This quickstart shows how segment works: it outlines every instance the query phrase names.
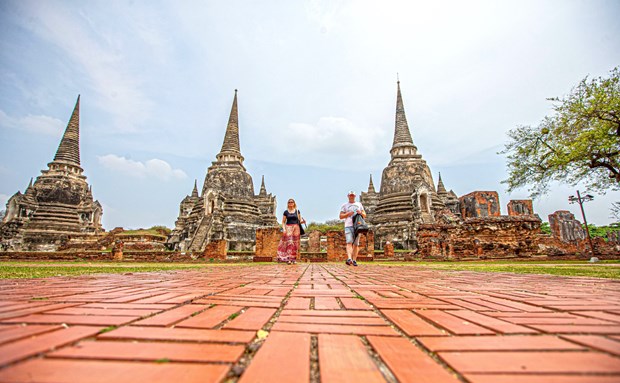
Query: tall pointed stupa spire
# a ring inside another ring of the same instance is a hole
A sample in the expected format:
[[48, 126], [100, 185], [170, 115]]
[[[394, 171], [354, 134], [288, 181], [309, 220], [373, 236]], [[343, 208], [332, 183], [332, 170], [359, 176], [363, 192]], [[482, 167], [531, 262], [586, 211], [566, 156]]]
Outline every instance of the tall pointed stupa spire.
[[370, 178], [368, 190], [368, 193], [376, 193], [376, 191], [373, 182], [372, 178], [372, 174], [370, 174]]
[[197, 185], [197, 181], [195, 178], [195, 182], [194, 187], [192, 191], [191, 197], [199, 197], [198, 192]]
[[238, 118], [237, 95], [237, 91], [235, 88], [235, 93], [233, 102], [227, 127], [223, 144], [220, 152], [235, 152], [240, 153], [239, 134]]
[[447, 191], [444, 185], [441, 177], [441, 173], [439, 173], [439, 177], [437, 189], [437, 193], [441, 195], [447, 194]]
[[238, 162], [243, 168], [243, 162], [244, 158], [241, 154], [240, 150], [238, 118], [237, 95], [237, 91], [235, 88], [235, 93], [227, 127], [222, 147], [220, 153], [216, 157], [219, 162]]
[[[417, 155], [417, 148], [413, 143], [406, 116], [400, 88], [400, 81], [397, 81], [397, 97], [395, 121], [395, 127], [393, 145], [391, 150], [392, 158], [396, 155], [400, 156], [405, 155]], [[409, 150], [404, 150], [406, 148]]]
[[79, 135], [79, 117], [80, 97], [79, 94], [72, 114], [65, 131], [54, 158], [54, 162], [62, 162], [80, 166]]
[[266, 188], [265, 185], [264, 175], [263, 174], [259, 195], [262, 196], [266, 196], [267, 194]]

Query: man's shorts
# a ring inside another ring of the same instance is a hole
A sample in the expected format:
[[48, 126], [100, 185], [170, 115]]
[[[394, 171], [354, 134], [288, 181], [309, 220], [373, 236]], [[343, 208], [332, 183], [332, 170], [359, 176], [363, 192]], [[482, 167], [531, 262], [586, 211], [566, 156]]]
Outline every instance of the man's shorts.
[[359, 236], [356, 238], [354, 238], [354, 228], [352, 227], [345, 227], [345, 235], [346, 243], [349, 244], [353, 244], [353, 243], [355, 239], [355, 245], [359, 245]]

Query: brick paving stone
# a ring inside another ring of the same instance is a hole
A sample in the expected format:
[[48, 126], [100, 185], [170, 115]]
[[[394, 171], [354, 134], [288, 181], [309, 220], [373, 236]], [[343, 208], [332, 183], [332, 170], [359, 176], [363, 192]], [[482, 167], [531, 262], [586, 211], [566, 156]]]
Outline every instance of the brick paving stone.
[[[331, 378], [329, 363], [325, 353], [371, 361], [372, 369], [394, 375], [400, 381], [407, 381], [408, 367], [426, 361], [463, 382], [553, 382], [620, 381], [618, 347], [620, 343], [620, 284], [615, 280], [502, 273], [458, 272], [368, 263], [357, 269], [340, 264], [300, 264], [289, 268], [281, 265], [242, 266], [205, 266], [202, 270], [61, 277], [24, 281], [0, 280], [0, 355], [11, 354], [15, 348], [29, 354], [0, 369], [0, 382], [9, 374], [31, 372], [37, 380], [66, 381], [120, 381], [126, 377], [148, 381], [183, 381], [188, 367], [210, 367], [197, 376], [206, 381], [220, 381], [257, 336], [256, 330], [268, 323], [278, 309], [283, 309], [272, 325], [268, 338], [250, 360], [242, 379], [253, 382], [264, 370], [262, 361], [301, 352], [304, 363], [309, 363], [309, 347], [281, 352], [282, 345], [301, 343], [282, 339], [310, 339], [312, 334], [319, 334], [319, 367], [324, 381], [343, 377]], [[93, 334], [75, 339], [62, 332], [81, 326], [61, 327], [59, 323], [85, 321]], [[329, 351], [324, 339], [337, 339], [344, 352]], [[283, 374], [295, 363], [275, 362]], [[165, 378], [157, 374], [149, 375], [154, 368], [171, 374]], [[53, 366], [58, 369], [48, 378], [45, 371]], [[107, 332], [97, 335], [99, 330], [112, 325]], [[380, 382], [394, 378], [378, 375]], [[22, 320], [37, 322], [22, 327]], [[159, 359], [168, 359], [169, 363], [153, 363]], [[295, 367], [309, 374], [309, 367]], [[350, 365], [339, 369], [350, 372]], [[48, 341], [56, 336], [57, 343]]]
[[127, 326], [99, 335], [100, 339], [125, 339], [148, 340], [188, 341], [193, 342], [233, 342], [244, 343], [249, 342], [255, 337], [255, 332], [251, 331], [222, 330], [200, 329], [174, 328], [149, 327]]
[[450, 314], [488, 328], [500, 333], [507, 334], [511, 334], [538, 333], [538, 331], [522, 326], [511, 323], [468, 310], [457, 310], [453, 311], [449, 311]]
[[516, 302], [512, 300], [505, 299], [493, 297], [492, 296], [488, 296], [483, 299], [486, 301], [495, 303], [499, 304], [503, 306], [509, 307], [525, 312], [551, 312], [548, 309], [520, 302]]
[[248, 330], [253, 330], [255, 331], [261, 329], [277, 311], [276, 309], [264, 308], [251, 307], [229, 322], [224, 327], [225, 329]]
[[349, 290], [324, 290], [302, 289], [298, 289], [300, 288], [294, 290], [291, 296], [296, 297], [353, 297], [353, 293]]
[[204, 311], [196, 315], [175, 324], [175, 327], [204, 328], [213, 328], [229, 318], [233, 314], [238, 313], [242, 308], [238, 306], [225, 306], [215, 306]]
[[310, 335], [299, 333], [284, 333], [274, 332], [270, 334], [253, 359], [251, 364], [241, 377], [238, 383], [258, 383], [262, 382], [267, 383], [271, 382], [286, 383], [307, 383], [310, 379]]
[[78, 315], [92, 315], [115, 316], [120, 316], [143, 317], [163, 311], [162, 309], [157, 310], [145, 309], [122, 309], [92, 308], [79, 306], [77, 307], [73, 307], [47, 311], [46, 314], [55, 314]]
[[334, 297], [315, 297], [314, 300], [314, 306], [316, 310], [340, 310], [340, 306], [337, 301]]
[[458, 383], [460, 380], [450, 373], [428, 355], [420, 350], [407, 340], [403, 338], [368, 336], [368, 340], [371, 345], [397, 378], [399, 382], [436, 383], [449, 382]]
[[180, 321], [189, 317], [199, 312], [208, 308], [210, 306], [204, 305], [186, 305], [166, 311], [158, 315], [144, 319], [134, 323], [135, 325], [144, 326], [169, 326]]
[[421, 310], [416, 312], [417, 314], [425, 318], [457, 335], [475, 335], [494, 334], [494, 332], [470, 322], [440, 310]]
[[486, 351], [491, 350], [500, 351], [523, 350], [584, 350], [584, 347], [561, 339], [555, 336], [549, 335], [533, 336], [535, 335], [518, 335], [506, 336], [493, 335], [489, 336], [462, 336], [440, 337], [421, 337], [415, 338], [426, 347], [433, 352], [444, 351]]
[[384, 315], [398, 326], [403, 331], [410, 336], [420, 336], [431, 335], [442, 336], [449, 335], [444, 331], [439, 329], [430, 324], [409, 310], [380, 310]]
[[613, 314], [608, 312], [588, 311], [581, 311], [577, 314], [584, 316], [591, 317], [613, 322], [620, 323], [620, 314]]
[[318, 337], [318, 343], [319, 365], [322, 382], [327, 383], [335, 382], [342, 383], [355, 383], [364, 382], [368, 383], [377, 382], [386, 382], [377, 366], [370, 357], [363, 343], [358, 337], [346, 335], [334, 335], [320, 334]]
[[5, 325], [0, 332], [0, 344], [24, 338], [43, 333], [52, 331], [57, 330], [63, 327], [59, 325], [29, 325], [25, 326], [21, 325]]
[[256, 300], [243, 300], [227, 299], [223, 299], [215, 297], [211, 297], [207, 299], [203, 299], [195, 301], [195, 303], [201, 303], [221, 305], [234, 305], [244, 307], [257, 307], [276, 308], [280, 308], [280, 302], [272, 302]]
[[299, 315], [308, 316], [319, 316], [342, 317], [375, 317], [378, 315], [371, 311], [337, 311], [329, 310], [325, 311], [319, 310], [287, 310], [286, 308], [279, 314], [282, 316], [292, 315], [295, 316]]
[[4, 322], [8, 319], [18, 317], [24, 316], [29, 314], [40, 313], [51, 310], [70, 307], [78, 305], [79, 304], [48, 304], [46, 305], [38, 305], [34, 307], [17, 309], [17, 310], [0, 313], [0, 320]]
[[360, 299], [356, 298], [344, 298], [343, 296], [340, 300], [345, 309], [350, 310], [371, 310], [372, 308], [364, 301]]
[[48, 357], [88, 359], [123, 360], [133, 360], [148, 361], [167, 360], [175, 362], [223, 362], [234, 363], [240, 358], [246, 348], [241, 345], [234, 345], [197, 343], [131, 342], [103, 341], [85, 341], [71, 347], [66, 347], [60, 350], [49, 353]]
[[584, 345], [603, 351], [611, 353], [620, 356], [620, 341], [614, 339], [610, 339], [602, 336], [590, 335], [564, 335], [563, 338]]
[[469, 382], [474, 383], [618, 383], [620, 379], [618, 376], [587, 375], [578, 376], [572, 375], [552, 375], [548, 374], [540, 375], [522, 374], [524, 375], [510, 374], [481, 374], [477, 375], [473, 374], [465, 374], [465, 376]]
[[595, 334], [607, 334], [612, 335], [620, 334], [620, 325], [611, 325], [607, 326], [603, 325], [598, 326], [594, 325], [530, 325], [530, 327], [549, 333], [560, 333], [564, 334], [569, 333], [578, 333], [582, 334], [584, 333]]
[[554, 351], [540, 352], [519, 352], [515, 351], [499, 352], [488, 352], [440, 352], [439, 356], [455, 369], [462, 373], [565, 373], [611, 373], [620, 374], [620, 359], [601, 353], [585, 351], [561, 352]]
[[74, 342], [80, 339], [92, 336], [98, 333], [103, 328], [80, 326], [75, 326], [66, 329], [62, 329], [33, 336], [27, 339], [18, 340], [14, 342], [9, 343], [2, 346], [0, 356], [0, 366], [46, 351], [56, 348], [60, 346]]
[[292, 316], [289, 315], [285, 316], [280, 316], [277, 323], [298, 323], [321, 324], [357, 325], [373, 325], [386, 326], [388, 323], [380, 317], [356, 317], [314, 316], [304, 315]]
[[120, 325], [126, 324], [138, 318], [137, 316], [115, 316], [101, 315], [97, 316], [87, 315], [63, 315], [41, 314], [35, 314], [26, 316], [8, 319], [2, 322], [13, 323], [44, 324], [64, 324], [87, 325], [119, 326]]
[[330, 334], [346, 334], [369, 335], [400, 336], [399, 334], [389, 326], [373, 326], [351, 325], [314, 324], [287, 323], [278, 321], [273, 325], [272, 330], [275, 331], [301, 332], [319, 334], [323, 333]]
[[152, 310], [153, 313], [168, 309], [174, 306], [173, 304], [160, 304], [162, 303], [154, 304], [142, 304], [128, 303], [130, 304], [122, 303], [113, 303], [95, 302], [73, 307], [88, 308], [99, 308], [116, 310], [117, 309], [126, 309], [130, 310], [134, 309], [143, 310]]
[[293, 297], [288, 300], [288, 301], [285, 307], [285, 309], [295, 309], [306, 310], [310, 308], [311, 298]]
[[26, 382], [55, 383], [63, 382], [68, 383], [74, 382], [95, 383], [133, 383], [138, 382], [161, 383], [171, 383], [220, 382], [229, 370], [229, 366], [223, 365], [211, 365], [207, 364], [195, 365], [184, 363], [148, 363], [96, 361], [60, 360], [31, 360], [4, 370], [0, 370], [0, 381], [8, 383]]

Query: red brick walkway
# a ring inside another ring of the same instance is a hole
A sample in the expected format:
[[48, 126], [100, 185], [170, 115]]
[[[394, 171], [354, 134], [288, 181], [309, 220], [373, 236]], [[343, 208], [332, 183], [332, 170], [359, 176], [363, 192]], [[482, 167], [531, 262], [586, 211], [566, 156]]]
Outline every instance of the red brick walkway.
[[306, 382], [512, 382], [620, 382], [620, 281], [535, 275], [438, 271], [419, 267], [364, 265], [356, 268], [332, 264], [324, 265], [273, 265], [208, 267], [203, 270], [0, 281], [0, 382]]

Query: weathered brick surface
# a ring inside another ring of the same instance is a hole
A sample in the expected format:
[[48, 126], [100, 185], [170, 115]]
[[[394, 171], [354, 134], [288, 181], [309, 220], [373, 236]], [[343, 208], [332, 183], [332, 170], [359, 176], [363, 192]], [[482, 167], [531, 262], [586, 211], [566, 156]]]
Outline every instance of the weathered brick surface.
[[[620, 377], [620, 319], [619, 286], [613, 280], [536, 275], [444, 271], [428, 268], [362, 264], [358, 268], [341, 264], [299, 265], [219, 266], [205, 270], [50, 278], [24, 281], [0, 280], [0, 381], [90, 381], [94, 373], [100, 381], [223, 381], [227, 375], [241, 381], [308, 381], [310, 372], [319, 370], [321, 382], [403, 381], [444, 382], [617, 381]], [[257, 329], [263, 330], [267, 340], [257, 339]], [[119, 327], [100, 332], [112, 324]]]
[[312, 231], [308, 236], [308, 247], [307, 251], [310, 252], [320, 252], [321, 250], [321, 244], [320, 242], [322, 233], [319, 231]]
[[507, 206], [508, 214], [509, 216], [532, 215], [534, 214], [532, 200], [510, 200]]
[[281, 229], [278, 227], [271, 228], [260, 228], [256, 230], [256, 236], [255, 257], [275, 257], [277, 254], [277, 248], [282, 235]]
[[480, 258], [530, 257], [538, 253], [538, 237], [541, 221], [537, 216], [507, 216], [466, 219], [462, 224], [445, 224], [421, 225], [418, 232], [418, 240], [419, 254], [424, 257], [454, 259], [471, 257]]
[[346, 247], [346, 243], [344, 231], [340, 230], [336, 231], [327, 231], [327, 258], [329, 262], [339, 261], [343, 261], [347, 259]]
[[[343, 261], [347, 259], [345, 234], [343, 230], [337, 231], [327, 231], [327, 260], [330, 262], [339, 261]], [[370, 231], [366, 234], [360, 234], [359, 247], [358, 255], [367, 259], [372, 258], [374, 253], [374, 233]]]
[[548, 216], [550, 228], [553, 236], [564, 242], [578, 242], [586, 238], [585, 231], [582, 227], [581, 222], [575, 219], [574, 215], [568, 211], [557, 211]]
[[394, 246], [392, 243], [388, 242], [387, 241], [384, 245], [384, 253], [383, 257], [387, 259], [392, 259], [394, 256]]
[[214, 240], [207, 244], [203, 253], [204, 257], [207, 259], [211, 258], [221, 260], [226, 259], [226, 254], [227, 240]]
[[500, 216], [501, 212], [500, 211], [499, 197], [497, 192], [493, 191], [475, 191], [459, 198], [462, 219], [469, 218]]

